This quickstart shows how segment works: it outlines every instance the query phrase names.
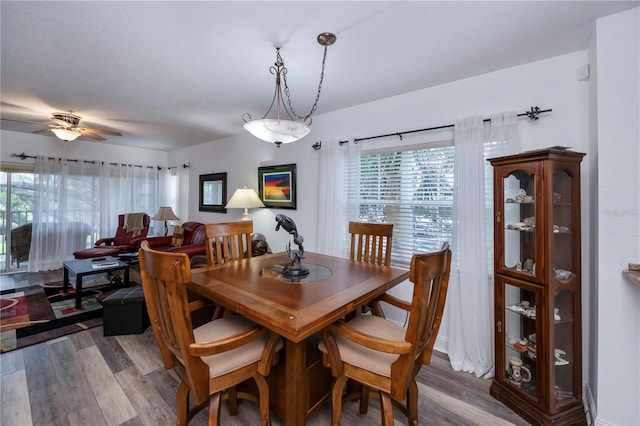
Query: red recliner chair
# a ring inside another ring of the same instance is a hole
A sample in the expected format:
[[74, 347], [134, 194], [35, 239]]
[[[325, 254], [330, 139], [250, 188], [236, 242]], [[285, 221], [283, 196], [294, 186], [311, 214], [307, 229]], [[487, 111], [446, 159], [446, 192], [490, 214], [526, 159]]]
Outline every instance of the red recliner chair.
[[141, 241], [145, 239], [149, 230], [150, 220], [149, 215], [145, 213], [142, 217], [142, 229], [138, 230], [139, 232], [129, 228], [129, 231], [125, 226], [125, 214], [118, 215], [118, 225], [115, 237], [103, 238], [97, 240], [93, 248], [77, 251], [73, 253], [76, 259], [82, 259], [106, 256], [117, 256], [118, 254], [135, 252], [139, 249]]

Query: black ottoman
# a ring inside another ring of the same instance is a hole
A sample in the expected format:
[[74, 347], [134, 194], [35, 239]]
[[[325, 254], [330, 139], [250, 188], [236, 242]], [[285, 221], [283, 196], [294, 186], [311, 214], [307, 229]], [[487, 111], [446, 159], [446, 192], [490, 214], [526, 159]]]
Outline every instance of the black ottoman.
[[150, 324], [149, 318], [147, 312], [144, 297], [143, 288], [139, 286], [124, 288], [120, 289], [101, 301], [103, 308], [103, 328], [105, 336], [133, 334], [138, 334], [143, 333]]

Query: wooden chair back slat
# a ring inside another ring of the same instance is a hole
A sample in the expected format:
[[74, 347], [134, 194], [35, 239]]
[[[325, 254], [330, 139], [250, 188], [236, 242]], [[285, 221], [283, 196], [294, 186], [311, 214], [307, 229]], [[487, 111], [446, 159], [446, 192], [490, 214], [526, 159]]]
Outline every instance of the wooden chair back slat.
[[350, 259], [353, 261], [389, 266], [391, 262], [391, 254], [393, 231], [393, 224], [349, 222], [349, 233], [351, 234], [350, 249]]
[[238, 260], [252, 257], [251, 242], [251, 235], [253, 232], [253, 221], [239, 221], [237, 222], [219, 223], [205, 224], [207, 261], [209, 265], [221, 264], [225, 263], [238, 261]]

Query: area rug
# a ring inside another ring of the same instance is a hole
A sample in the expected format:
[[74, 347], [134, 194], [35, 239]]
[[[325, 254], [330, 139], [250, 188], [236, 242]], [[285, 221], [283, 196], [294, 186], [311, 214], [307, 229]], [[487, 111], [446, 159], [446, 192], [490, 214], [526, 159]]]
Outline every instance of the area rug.
[[102, 325], [103, 321], [101, 300], [107, 297], [122, 286], [121, 282], [112, 283], [106, 279], [83, 282], [82, 299], [82, 310], [74, 310], [75, 295], [73, 291], [66, 294], [62, 293], [62, 281], [5, 291], [0, 294], [0, 349], [2, 353]]

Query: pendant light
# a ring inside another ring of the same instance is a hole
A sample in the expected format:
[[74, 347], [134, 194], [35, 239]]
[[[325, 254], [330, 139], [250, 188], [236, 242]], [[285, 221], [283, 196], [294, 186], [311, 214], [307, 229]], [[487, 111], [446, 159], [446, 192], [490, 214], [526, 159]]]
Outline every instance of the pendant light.
[[[311, 116], [316, 110], [323, 82], [327, 47], [336, 42], [336, 35], [326, 32], [318, 35], [317, 40], [320, 45], [324, 46], [324, 52], [319, 84], [315, 101], [309, 113], [303, 116], [297, 115], [291, 104], [290, 93], [287, 83], [287, 69], [280, 54], [280, 48], [276, 48], [276, 61], [269, 71], [276, 76], [276, 85], [274, 95], [269, 108], [261, 119], [252, 120], [250, 114], [245, 113], [243, 119], [245, 123], [243, 127], [257, 138], [274, 144], [279, 148], [281, 144], [295, 142], [310, 133]], [[276, 118], [266, 118], [276, 104]], [[284, 93], [287, 99], [288, 108], [283, 101], [281, 82], [284, 83]], [[281, 117], [281, 111], [285, 112], [288, 119]]]

